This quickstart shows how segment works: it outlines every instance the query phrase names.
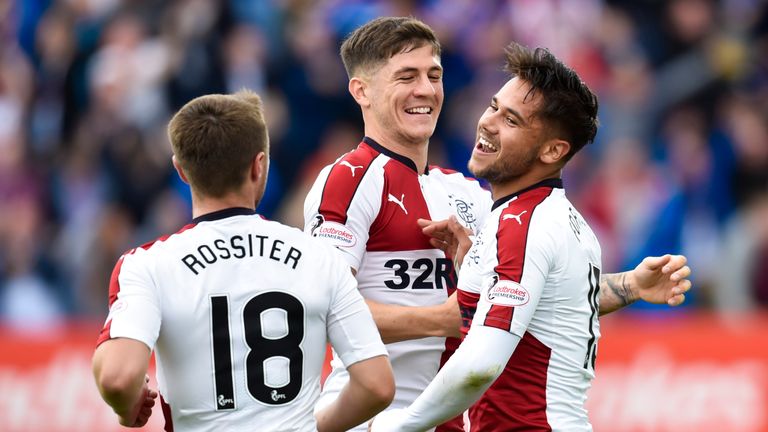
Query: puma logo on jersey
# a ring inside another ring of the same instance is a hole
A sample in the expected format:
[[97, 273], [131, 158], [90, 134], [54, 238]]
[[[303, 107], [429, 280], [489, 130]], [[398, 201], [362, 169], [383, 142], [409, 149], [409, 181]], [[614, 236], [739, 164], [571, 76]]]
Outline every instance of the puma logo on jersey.
[[353, 177], [355, 177], [355, 170], [361, 168], [363, 168], [363, 166], [355, 166], [351, 164], [347, 161], [341, 161], [339, 165], [347, 166], [351, 171]]
[[527, 213], [527, 210], [524, 210], [524, 211], [516, 215], [512, 214], [505, 214], [502, 218], [502, 220], [515, 219], [521, 226], [522, 224], [520, 217], [524, 214]]
[[399, 200], [394, 196], [392, 194], [388, 194], [388, 200], [389, 202], [393, 202], [399, 206], [404, 212], [407, 216], [408, 212], [404, 205], [404, 194], [401, 194], [401, 198]]
[[286, 395], [281, 393], [279, 393], [275, 390], [273, 390], [270, 394], [271, 399], [276, 402], [282, 399], [286, 399]]

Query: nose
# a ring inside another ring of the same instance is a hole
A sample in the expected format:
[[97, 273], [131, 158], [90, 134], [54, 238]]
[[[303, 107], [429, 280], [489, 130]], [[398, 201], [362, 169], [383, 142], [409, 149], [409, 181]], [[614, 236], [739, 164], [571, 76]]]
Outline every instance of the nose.
[[479, 130], [488, 132], [490, 134], [495, 134], [497, 130], [494, 120], [493, 122], [494, 113], [487, 109], [480, 118], [478, 122], [478, 126]]
[[436, 84], [430, 80], [428, 76], [421, 76], [414, 90], [414, 94], [418, 96], [429, 96], [437, 94]]

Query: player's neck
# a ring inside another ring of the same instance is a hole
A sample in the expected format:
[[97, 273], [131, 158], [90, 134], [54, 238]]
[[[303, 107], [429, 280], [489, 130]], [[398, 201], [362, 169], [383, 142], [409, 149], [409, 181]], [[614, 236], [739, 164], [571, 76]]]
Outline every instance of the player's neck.
[[513, 194], [548, 179], [559, 178], [561, 177], [561, 170], [547, 171], [543, 172], [535, 170], [510, 180], [503, 183], [491, 183], [490, 186], [493, 200], [495, 201], [506, 196]]
[[211, 197], [201, 196], [193, 192], [192, 195], [192, 215], [194, 219], [200, 216], [229, 208], [244, 208], [255, 209], [257, 204], [255, 200], [251, 199], [247, 196], [239, 193], [230, 193], [222, 197]]
[[419, 173], [423, 173], [427, 165], [428, 145], [428, 140], [416, 143], [405, 143], [392, 137], [382, 134], [366, 131], [366, 136], [372, 139], [382, 146], [393, 152], [408, 158], [414, 162], [417, 168]]

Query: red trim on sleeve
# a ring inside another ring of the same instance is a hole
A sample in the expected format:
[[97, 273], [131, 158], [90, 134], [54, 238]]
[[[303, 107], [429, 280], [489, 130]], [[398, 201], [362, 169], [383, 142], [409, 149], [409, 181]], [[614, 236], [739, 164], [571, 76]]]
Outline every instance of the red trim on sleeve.
[[[109, 289], [108, 306], [110, 309], [117, 299], [120, 291], [119, 277], [125, 257], [133, 254], [139, 248], [134, 248], [123, 254], [118, 260], [111, 275], [109, 283]], [[97, 347], [107, 340], [111, 339], [110, 333], [111, 327], [111, 319], [105, 323], [98, 336], [96, 344]], [[156, 243], [167, 240], [172, 235], [164, 235], [153, 241], [148, 242], [140, 246], [141, 249], [147, 250]], [[173, 234], [179, 234], [195, 226], [197, 224], [191, 223], [184, 226], [175, 233]]]
[[[110, 309], [117, 299], [118, 294], [120, 290], [119, 276], [124, 260], [125, 256], [130, 254], [134, 251], [133, 249], [119, 258], [114, 268], [110, 278], [108, 304]], [[98, 337], [96, 345], [97, 347], [102, 343], [110, 339], [111, 319], [106, 322]]]
[[160, 398], [160, 402], [163, 415], [165, 421], [164, 432], [174, 432], [174, 429], [172, 417], [172, 411], [170, 406], [165, 400], [161, 393]]

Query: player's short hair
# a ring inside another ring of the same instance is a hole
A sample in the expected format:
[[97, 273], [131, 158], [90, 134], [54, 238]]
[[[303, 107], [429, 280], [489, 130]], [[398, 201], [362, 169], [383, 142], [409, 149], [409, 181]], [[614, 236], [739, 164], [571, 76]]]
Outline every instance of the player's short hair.
[[598, 126], [598, 98], [571, 68], [565, 65], [546, 49], [540, 47], [533, 50], [513, 42], [505, 48], [506, 60], [505, 70], [513, 77], [518, 77], [532, 86], [527, 97], [539, 92], [542, 96], [542, 102], [534, 115], [539, 117], [552, 127], [555, 134], [561, 134], [560, 138], [570, 142], [571, 148], [564, 160], [567, 161], [583, 147], [594, 140]]
[[434, 55], [441, 56], [441, 46], [435, 33], [427, 24], [413, 17], [380, 17], [368, 22], [348, 35], [341, 45], [340, 53], [349, 79], [360, 73], [367, 74], [388, 61], [394, 55], [422, 47], [431, 44]]
[[261, 152], [269, 153], [269, 142], [261, 98], [256, 94], [247, 90], [242, 90], [234, 94], [228, 95], [216, 94], [201, 96], [187, 103], [172, 118], [168, 127], [168, 135], [175, 155], [192, 187], [198, 192], [206, 196], [220, 197], [239, 188], [244, 181], [248, 168], [257, 154]]

